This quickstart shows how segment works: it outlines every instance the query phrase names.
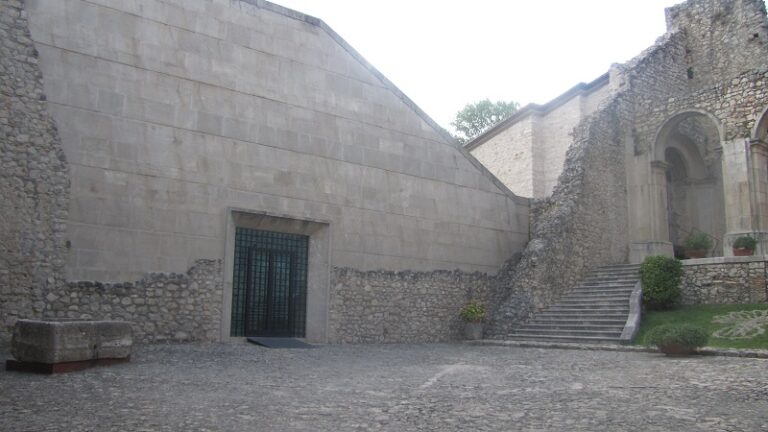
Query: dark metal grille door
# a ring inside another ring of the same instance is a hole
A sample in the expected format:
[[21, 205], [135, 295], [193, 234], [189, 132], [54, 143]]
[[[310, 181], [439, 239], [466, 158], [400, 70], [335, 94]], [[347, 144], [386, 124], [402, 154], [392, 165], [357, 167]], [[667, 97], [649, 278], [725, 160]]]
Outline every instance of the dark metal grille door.
[[232, 336], [258, 336], [303, 337], [305, 328], [308, 236], [304, 236], [243, 228], [237, 228], [236, 233], [233, 283]]

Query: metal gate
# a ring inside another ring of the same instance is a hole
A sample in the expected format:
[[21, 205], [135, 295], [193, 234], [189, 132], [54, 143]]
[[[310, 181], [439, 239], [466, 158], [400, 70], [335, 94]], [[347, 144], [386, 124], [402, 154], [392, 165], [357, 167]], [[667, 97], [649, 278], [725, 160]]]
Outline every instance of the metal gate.
[[242, 228], [236, 228], [233, 285], [233, 298], [231, 336], [240, 336], [304, 337], [305, 329], [307, 278], [308, 236]]

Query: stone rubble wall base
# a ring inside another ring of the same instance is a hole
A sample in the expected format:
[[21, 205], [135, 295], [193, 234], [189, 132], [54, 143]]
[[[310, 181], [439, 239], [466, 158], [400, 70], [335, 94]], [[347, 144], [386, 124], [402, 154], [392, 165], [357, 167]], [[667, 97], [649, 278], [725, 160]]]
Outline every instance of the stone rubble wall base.
[[45, 299], [46, 305], [43, 317], [55, 319], [114, 320], [132, 322], [134, 338], [137, 342], [194, 341], [218, 341], [220, 333], [222, 290], [222, 265], [220, 260], [198, 260], [186, 274], [152, 273], [133, 283], [105, 283], [82, 281], [69, 283], [60, 290], [48, 293]]
[[494, 277], [480, 272], [468, 273], [457, 270], [424, 272], [360, 271], [347, 268], [335, 268], [332, 273], [332, 284], [330, 308], [331, 326], [329, 341], [335, 343], [433, 342], [455, 340], [461, 338], [462, 322], [459, 318], [459, 310], [469, 301], [487, 302]]

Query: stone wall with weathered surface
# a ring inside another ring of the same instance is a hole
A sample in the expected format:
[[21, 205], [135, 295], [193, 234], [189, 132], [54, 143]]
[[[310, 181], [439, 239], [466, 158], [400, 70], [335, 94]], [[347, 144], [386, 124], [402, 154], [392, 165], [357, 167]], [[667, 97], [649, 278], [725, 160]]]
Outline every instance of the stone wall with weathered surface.
[[219, 339], [221, 322], [222, 276], [222, 266], [219, 260], [199, 260], [185, 273], [151, 273], [134, 282], [118, 283], [103, 283], [96, 281], [79, 281], [69, 282], [63, 287], [46, 295], [46, 307], [43, 315], [47, 318], [70, 319], [121, 320], [131, 322], [136, 342], [193, 341], [215, 341]]
[[527, 197], [542, 198], [550, 196], [557, 182], [562, 169], [567, 150], [573, 139], [573, 130], [581, 120], [597, 110], [601, 104], [610, 98], [612, 87], [606, 74], [590, 83], [581, 83], [557, 98], [543, 105], [530, 104], [523, 108], [516, 114], [485, 132], [467, 145], [473, 155], [516, 194]]
[[[25, 181], [63, 171], [49, 165], [20, 175], [23, 189], [56, 197], [63, 212], [36, 196], [24, 197], [38, 212], [66, 221], [69, 253], [46, 258], [42, 265], [61, 266], [67, 257], [66, 274], [73, 282], [66, 284], [37, 268], [23, 274], [44, 275], [55, 290], [36, 283], [7, 308], [22, 317], [35, 316], [123, 319], [134, 322], [141, 341], [176, 339], [215, 340], [228, 337], [219, 333], [229, 285], [223, 271], [199, 263], [225, 261], [235, 246], [229, 240], [234, 212], [323, 226], [322, 234], [311, 234], [310, 244], [324, 243], [310, 262], [355, 269], [432, 273], [456, 269], [467, 274], [493, 274], [508, 257], [522, 249], [528, 237], [528, 200], [515, 196], [322, 21], [258, 0], [190, 2], [179, 0], [148, 0], [140, 3], [111, 0], [40, 0], [27, 3], [5, 2], [24, 19], [19, 27], [27, 33], [26, 12], [32, 34], [2, 33], [26, 52], [39, 51], [47, 102], [43, 102], [39, 71], [33, 84], [39, 106], [11, 106], [25, 115], [48, 109], [58, 122], [72, 186], [69, 207], [63, 190]], [[404, 285], [391, 277], [371, 303], [361, 298], [363, 317], [379, 298], [394, 297], [419, 301], [415, 293], [397, 294]], [[442, 340], [453, 335], [440, 329], [425, 339], [401, 327], [390, 340]], [[63, 154], [46, 151], [42, 143], [25, 149], [27, 153], [43, 150], [40, 162], [64, 164]], [[447, 292], [425, 275], [417, 285], [435, 299]], [[451, 306], [474, 289], [467, 282], [451, 290]], [[37, 229], [40, 240], [62, 246], [64, 237]], [[455, 321], [454, 313], [445, 306], [435, 323]], [[15, 95], [22, 93], [11, 74], [3, 73]], [[307, 309], [323, 309], [332, 291]], [[35, 222], [35, 218], [5, 206], [14, 216]], [[31, 244], [9, 244], [14, 249], [3, 260]], [[364, 338], [377, 339], [379, 329], [370, 330]], [[46, 247], [34, 245], [35, 254], [46, 254]], [[5, 292], [23, 283], [2, 285]], [[322, 319], [307, 326], [325, 325]]]
[[492, 293], [497, 296], [492, 301], [493, 308], [488, 331], [490, 337], [502, 337], [516, 326], [530, 318], [531, 314], [551, 304], [579, 281], [590, 268], [608, 264], [625, 262], [627, 255], [626, 194], [624, 162], [624, 137], [621, 132], [628, 116], [623, 99], [615, 98], [604, 108], [582, 122], [575, 130], [574, 141], [568, 150], [563, 171], [551, 197], [537, 202], [532, 209], [533, 219], [532, 238], [513, 272], [500, 276], [500, 287]]
[[67, 175], [67, 165], [54, 122], [48, 114], [37, 52], [30, 37], [23, 0], [2, 0], [0, 4], [0, 341], [7, 339], [9, 329], [17, 319], [39, 317], [45, 308], [44, 298], [47, 292], [61, 286], [65, 259], [65, 228], [69, 187]]
[[534, 150], [532, 146], [535, 124], [538, 118], [534, 115], [528, 115], [521, 119], [481, 145], [472, 149], [471, 153], [475, 157], [516, 194], [526, 197], [534, 197], [534, 189], [533, 166]]
[[528, 201], [514, 196], [472, 158], [466, 154], [417, 107], [320, 20], [263, 1], [111, 0], [38, 0], [28, 5], [32, 37], [38, 49], [52, 116], [59, 122], [63, 145], [71, 167], [72, 195], [68, 228], [72, 247], [66, 271], [69, 278], [105, 281], [133, 280], [145, 272], [184, 272], [197, 259], [222, 259], [228, 209], [333, 224], [331, 261], [338, 266], [369, 270], [418, 270], [459, 269], [492, 273], [527, 241]]
[[459, 310], [470, 301], [487, 302], [494, 277], [480, 272], [469, 273], [458, 271], [413, 272], [371, 271], [364, 272], [346, 268], [334, 268], [332, 276], [332, 286], [330, 314], [330, 340], [339, 343], [381, 343], [405, 341], [416, 342], [433, 342], [460, 339], [463, 323], [459, 318]]
[[766, 52], [768, 45], [768, 26], [765, 20], [765, 3], [761, 0], [715, 1], [710, 0], [691, 0], [667, 9], [667, 26], [670, 31], [683, 31], [686, 35], [686, 53], [687, 65], [686, 74], [690, 77], [688, 84], [692, 90], [709, 87], [749, 70], [764, 67]]
[[686, 305], [703, 304], [737, 304], [760, 303], [768, 302], [768, 263], [764, 256], [747, 257], [710, 258], [683, 262], [683, 269], [684, 273], [681, 286], [682, 294], [681, 303]]

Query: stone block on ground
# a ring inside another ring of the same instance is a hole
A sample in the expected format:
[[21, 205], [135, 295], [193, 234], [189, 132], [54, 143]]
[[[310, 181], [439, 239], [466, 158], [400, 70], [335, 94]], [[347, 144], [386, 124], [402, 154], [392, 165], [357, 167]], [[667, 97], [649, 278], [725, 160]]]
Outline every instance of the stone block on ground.
[[11, 346], [11, 355], [20, 362], [51, 364], [69, 362], [76, 362], [106, 359], [125, 359], [130, 356], [133, 343], [132, 331], [130, 323], [121, 321], [56, 320], [18, 320], [15, 325]]

